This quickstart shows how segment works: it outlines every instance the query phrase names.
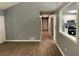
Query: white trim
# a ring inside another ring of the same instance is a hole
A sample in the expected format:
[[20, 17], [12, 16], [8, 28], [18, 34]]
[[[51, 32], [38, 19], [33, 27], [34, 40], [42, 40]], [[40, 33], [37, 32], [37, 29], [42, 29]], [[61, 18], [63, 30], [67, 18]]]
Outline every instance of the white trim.
[[40, 15], [41, 19], [43, 17], [49, 17], [49, 15]]
[[40, 40], [42, 40], [42, 16], [40, 16], [41, 25], [39, 26], [41, 26], [40, 30], [41, 32], [40, 36]]
[[41, 42], [41, 40], [6, 40], [6, 42]]
[[75, 2], [71, 2], [66, 5], [64, 5], [66, 6], [60, 9], [63, 10], [63, 9], [68, 7], [69, 6]]
[[6, 28], [5, 23], [5, 15], [4, 18], [4, 27], [5, 31], [4, 29], [5, 34], [5, 38], [4, 43], [6, 40], [6, 30], [5, 26]]
[[51, 22], [50, 17], [49, 15], [48, 24], [48, 30], [50, 34], [51, 32]]
[[[54, 41], [56, 38], [56, 14], [49, 16], [54, 18], [52, 19], [53, 21], [53, 33], [54, 33], [52, 37], [54, 37]], [[50, 33], [51, 33], [51, 32], [50, 31]]]
[[40, 24], [41, 22], [40, 29], [40, 33], [41, 31], [40, 36], [40, 41], [42, 38], [42, 19], [41, 18], [43, 17], [40, 17]]
[[53, 29], [54, 35], [54, 39], [56, 39], [56, 15], [55, 13], [54, 17], [53, 21], [54, 19], [53, 24]]
[[57, 45], [57, 41], [56, 44], [62, 55], [65, 56], [65, 55], [58, 44]]
[[4, 43], [4, 41], [2, 42], [0, 42], [0, 44]]
[[76, 21], [77, 19], [76, 28], [76, 40], [78, 40], [78, 22], [79, 18], [78, 20], [79, 15], [78, 14], [79, 14], [79, 10], [78, 9], [79, 9], [78, 5], [79, 3], [77, 2], [76, 1], [77, 4], [77, 17]]

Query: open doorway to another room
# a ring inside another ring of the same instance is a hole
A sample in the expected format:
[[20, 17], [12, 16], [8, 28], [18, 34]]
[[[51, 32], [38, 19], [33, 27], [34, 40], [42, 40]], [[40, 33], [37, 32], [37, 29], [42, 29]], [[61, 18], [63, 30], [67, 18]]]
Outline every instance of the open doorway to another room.
[[55, 38], [54, 37], [54, 20], [53, 13], [52, 12], [48, 12], [42, 11], [41, 13], [40, 11], [41, 23], [41, 29], [42, 35], [42, 39], [46, 39], [47, 40]]

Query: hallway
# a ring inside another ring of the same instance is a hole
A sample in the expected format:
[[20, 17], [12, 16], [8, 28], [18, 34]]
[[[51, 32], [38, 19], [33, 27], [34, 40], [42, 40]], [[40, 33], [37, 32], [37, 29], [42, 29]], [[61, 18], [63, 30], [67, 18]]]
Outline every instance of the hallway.
[[50, 36], [48, 32], [44, 31], [43, 34], [43, 40], [40, 42], [5, 42], [1, 44], [0, 45], [0, 56], [61, 56], [61, 54], [54, 41], [51, 36]]
[[53, 38], [51, 34], [47, 31], [43, 31], [42, 34], [42, 39], [45, 39], [43, 40], [47, 39], [46, 40], [51, 39]]

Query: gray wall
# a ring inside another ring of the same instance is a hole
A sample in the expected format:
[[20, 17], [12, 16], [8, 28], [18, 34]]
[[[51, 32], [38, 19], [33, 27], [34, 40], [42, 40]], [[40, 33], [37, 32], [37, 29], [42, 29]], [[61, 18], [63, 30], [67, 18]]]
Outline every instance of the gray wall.
[[6, 22], [5, 20], [6, 26], [6, 36], [7, 38], [5, 39], [10, 40], [29, 40], [30, 37], [35, 37], [36, 40], [39, 40], [40, 39], [40, 35], [41, 31], [40, 32], [41, 26], [41, 22], [39, 14], [38, 6], [33, 3], [34, 4], [28, 3], [22, 3], [6, 10], [5, 11], [5, 18]]
[[[56, 36], [57, 42], [61, 49], [64, 53], [66, 55], [73, 56], [74, 54], [74, 56], [78, 55], [79, 57], [79, 34], [78, 36], [79, 28], [79, 22], [78, 24], [78, 28], [77, 37], [78, 35], [77, 39], [77, 43], [75, 43], [71, 40], [66, 37], [59, 32], [59, 10], [57, 10], [56, 17], [57, 17], [56, 22]], [[68, 3], [65, 3], [61, 8], [65, 5]], [[78, 23], [79, 21], [79, 17], [77, 21]], [[65, 50], [66, 48], [66, 52]], [[79, 3], [78, 2], [78, 4], [79, 4]], [[79, 6], [78, 5], [78, 7], [79, 7]], [[79, 15], [78, 14], [78, 16], [79, 16]]]
[[4, 16], [4, 11], [2, 10], [0, 10], [0, 16]]

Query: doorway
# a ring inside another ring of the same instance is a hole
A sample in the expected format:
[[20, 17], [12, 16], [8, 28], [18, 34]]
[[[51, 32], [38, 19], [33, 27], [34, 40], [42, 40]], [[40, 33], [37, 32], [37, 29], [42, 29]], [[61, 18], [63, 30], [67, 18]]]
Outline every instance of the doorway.
[[48, 31], [48, 21], [49, 17], [42, 17], [42, 31]]
[[41, 25], [42, 31], [41, 29], [42, 35], [42, 39], [47, 39], [45, 40], [52, 39], [51, 30], [51, 22], [50, 15], [41, 15]]

